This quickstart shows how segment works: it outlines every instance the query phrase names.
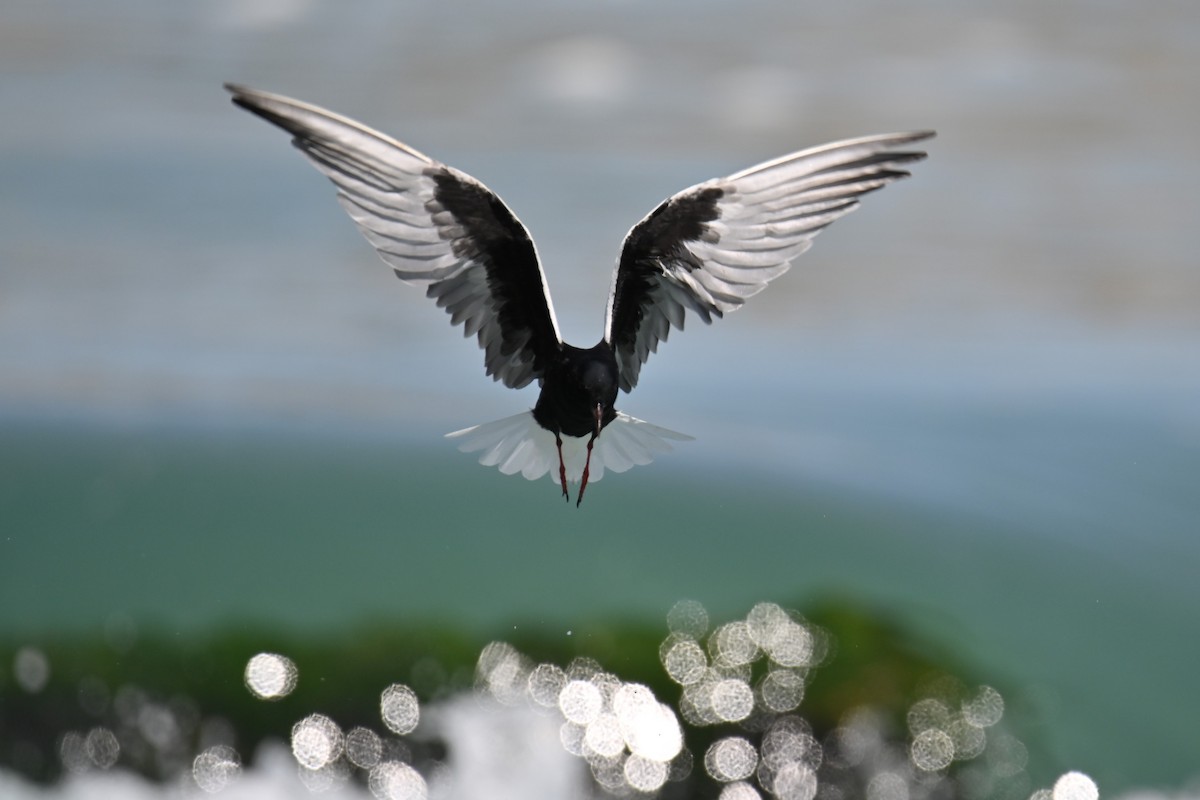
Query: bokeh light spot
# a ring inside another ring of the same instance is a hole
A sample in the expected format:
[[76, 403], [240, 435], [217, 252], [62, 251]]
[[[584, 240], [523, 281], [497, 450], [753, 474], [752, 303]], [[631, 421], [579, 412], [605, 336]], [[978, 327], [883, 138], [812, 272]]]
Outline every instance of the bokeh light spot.
[[428, 789], [425, 779], [412, 767], [401, 762], [389, 761], [378, 765], [371, 770], [368, 780], [368, 786], [373, 795], [380, 800], [425, 800], [428, 794]]
[[814, 771], [808, 767], [798, 762], [792, 762], [783, 766], [775, 775], [772, 788], [775, 796], [781, 800], [812, 800], [816, 793], [818, 785], [817, 777]]
[[526, 689], [530, 667], [528, 660], [514, 648], [505, 642], [493, 642], [484, 647], [477, 662], [476, 673], [477, 684], [502, 703], [511, 705], [520, 701]]
[[741, 737], [728, 737], [714, 742], [708, 749], [705, 755], [705, 768], [709, 775], [718, 781], [727, 782], [742, 781], [752, 776], [758, 764], [758, 752], [749, 741]]
[[581, 725], [586, 725], [593, 721], [601, 712], [603, 704], [603, 698], [599, 689], [591, 682], [584, 680], [572, 680], [565, 685], [560, 694], [558, 700], [559, 709], [567, 720]]
[[810, 665], [814, 659], [814, 645], [813, 636], [806, 627], [795, 619], [784, 609], [773, 603], [759, 603], [747, 614], [746, 625], [751, 639], [777, 664], [784, 667], [800, 667]]
[[603, 712], [595, 717], [587, 726], [585, 741], [587, 751], [606, 758], [612, 758], [623, 752], [625, 747], [625, 742], [620, 729], [620, 724], [615, 714], [608, 712]]
[[339, 757], [342, 753], [343, 737], [341, 730], [333, 720], [321, 714], [313, 714], [298, 722], [293, 726], [291, 740], [293, 756], [300, 765], [309, 770], [319, 770]]
[[346, 756], [351, 763], [360, 768], [369, 770], [379, 764], [382, 757], [383, 744], [381, 738], [373, 731], [362, 726], [354, 728], [347, 733], [344, 746]]
[[659, 703], [647, 689], [648, 701], [634, 705], [614, 703], [622, 734], [631, 753], [647, 759], [667, 763], [682, 751], [683, 743], [682, 730], [671, 707]]
[[751, 637], [747, 623], [740, 620], [720, 626], [709, 640], [714, 652], [714, 664], [723, 667], [734, 667], [747, 665], [759, 656], [759, 647]]
[[625, 760], [623, 770], [625, 779], [632, 788], [638, 791], [648, 793], [657, 791], [666, 783], [669, 772], [668, 766], [666, 762], [646, 758], [634, 753]]
[[61, 763], [66, 771], [74, 773], [81, 773], [90, 768], [91, 763], [87, 754], [85, 737], [76, 732], [72, 731], [64, 734], [61, 738], [59, 744], [59, 754]]
[[760, 692], [763, 703], [769, 710], [781, 713], [791, 711], [797, 708], [803, 699], [805, 688], [804, 679], [794, 671], [787, 669], [778, 669], [770, 671], [760, 684]]
[[396, 683], [387, 687], [381, 694], [380, 708], [382, 720], [388, 729], [399, 735], [404, 735], [410, 733], [417, 727], [420, 717], [419, 701], [414, 691], [406, 685]]
[[266, 700], [275, 700], [285, 697], [295, 689], [298, 679], [298, 670], [290, 658], [277, 654], [264, 652], [253, 656], [247, 663], [244, 674], [244, 680], [247, 687], [256, 697]]
[[799, 717], [785, 716], [777, 719], [763, 737], [761, 747], [761, 759], [771, 770], [779, 770], [788, 764], [799, 763], [815, 770], [823, 760], [823, 751], [820, 745], [812, 735], [806, 722]]
[[1002, 718], [1004, 710], [1004, 700], [1000, 693], [992, 687], [984, 685], [980, 687], [973, 698], [963, 703], [962, 714], [965, 720], [970, 724], [979, 728], [985, 728], [996, 724]]
[[951, 716], [949, 710], [943, 702], [935, 698], [925, 698], [914, 703], [910, 708], [907, 714], [907, 721], [910, 731], [914, 736], [928, 729], [945, 729], [949, 722]]
[[678, 684], [686, 686], [696, 683], [705, 676], [708, 665], [707, 657], [703, 649], [694, 639], [680, 637], [673, 640], [668, 638], [668, 644], [661, 656], [662, 663], [669, 677]]
[[736, 722], [746, 719], [754, 709], [754, 695], [749, 685], [744, 681], [734, 678], [719, 681], [712, 687], [711, 698], [712, 709], [720, 719], [729, 722]]
[[624, 753], [622, 752], [612, 757], [602, 757], [594, 755], [588, 761], [594, 779], [604, 788], [614, 794], [626, 794], [628, 790], [624, 769]]
[[983, 729], [970, 724], [962, 717], [955, 716], [949, 720], [945, 730], [953, 742], [955, 753], [955, 760], [964, 761], [973, 759], [983, 753], [987, 744], [987, 735]]
[[48, 682], [50, 674], [50, 667], [49, 660], [41, 650], [33, 647], [26, 646], [19, 649], [16, 653], [13, 663], [13, 673], [18, 686], [27, 693], [35, 694], [41, 691]]
[[866, 794], [866, 800], [909, 800], [909, 786], [904, 778], [894, 772], [884, 771], [875, 775], [868, 784]]
[[1064, 774], [1055, 782], [1052, 792], [1053, 800], [1098, 800], [1099, 793], [1095, 782], [1083, 772], [1071, 771]]
[[108, 769], [114, 765], [118, 759], [120, 752], [120, 745], [118, 739], [112, 731], [103, 727], [96, 727], [89, 732], [84, 742], [86, 752], [92, 764], [101, 769]]
[[528, 688], [531, 698], [541, 706], [549, 708], [557, 707], [560, 694], [567, 682], [567, 677], [565, 671], [556, 665], [548, 663], [542, 663], [531, 672], [528, 679]]
[[667, 615], [668, 628], [673, 632], [685, 635], [694, 639], [699, 639], [707, 632], [709, 625], [709, 616], [703, 605], [696, 600], [679, 600], [669, 611]]
[[161, 752], [180, 749], [183, 745], [183, 735], [179, 721], [171, 707], [157, 702], [145, 702], [136, 710], [136, 726], [143, 738]]
[[206, 749], [196, 756], [192, 765], [192, 776], [198, 787], [208, 793], [220, 792], [226, 788], [241, 775], [241, 761], [237, 752], [231, 747], [224, 745], [216, 745]]
[[950, 735], [939, 729], [931, 728], [923, 731], [914, 738], [910, 750], [911, 758], [915, 766], [924, 771], [932, 772], [944, 769], [953, 761], [955, 753], [954, 743]]
[[720, 793], [718, 800], [761, 800], [761, 796], [757, 790], [750, 784], [745, 782], [735, 782], [724, 786]]

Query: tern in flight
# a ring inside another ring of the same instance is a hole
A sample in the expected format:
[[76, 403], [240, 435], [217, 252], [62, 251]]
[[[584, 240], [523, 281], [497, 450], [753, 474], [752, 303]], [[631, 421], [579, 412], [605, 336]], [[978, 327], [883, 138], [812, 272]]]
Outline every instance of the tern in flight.
[[690, 437], [639, 420], [615, 409], [618, 392], [635, 388], [643, 364], [674, 327], [682, 330], [688, 311], [706, 323], [736, 309], [786, 271], [823, 228], [858, 207], [861, 196], [909, 175], [905, 167], [927, 155], [905, 147], [935, 135], [929, 131], [877, 135], [834, 142], [779, 157], [726, 177], [699, 183], [666, 199], [626, 234], [613, 274], [602, 338], [593, 347], [575, 347], [562, 340], [538, 253], [527, 230], [502, 200], [478, 180], [360, 123], [308, 103], [236, 85], [227, 85], [234, 103], [290, 133], [293, 145], [336, 185], [339, 202], [377, 252], [405, 283], [419, 284], [483, 350], [486, 373], [514, 390], [537, 380], [541, 390], [533, 410], [452, 433], [463, 452], [480, 452], [479, 463], [534, 480], [550, 472], [569, 501], [568, 483], [578, 483], [577, 506], [589, 482], [599, 480], [605, 469], [620, 473]]

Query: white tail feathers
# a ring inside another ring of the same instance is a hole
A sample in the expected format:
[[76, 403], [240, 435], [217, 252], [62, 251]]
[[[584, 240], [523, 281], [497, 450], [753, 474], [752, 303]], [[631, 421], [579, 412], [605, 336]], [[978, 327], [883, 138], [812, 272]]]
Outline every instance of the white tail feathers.
[[[480, 453], [479, 464], [498, 467], [504, 474], [520, 473], [531, 481], [548, 474], [558, 482], [558, 456], [554, 434], [538, 425], [530, 411], [519, 414], [446, 434], [447, 438], [461, 439], [457, 448], [464, 453]], [[635, 466], [649, 464], [655, 455], [672, 451], [671, 441], [688, 441], [693, 437], [657, 426], [618, 412], [617, 417], [603, 429], [594, 444], [589, 473], [589, 483], [600, 480], [606, 470], [623, 472]], [[579, 483], [585, 461], [587, 437], [563, 436], [562, 451], [568, 483]]]

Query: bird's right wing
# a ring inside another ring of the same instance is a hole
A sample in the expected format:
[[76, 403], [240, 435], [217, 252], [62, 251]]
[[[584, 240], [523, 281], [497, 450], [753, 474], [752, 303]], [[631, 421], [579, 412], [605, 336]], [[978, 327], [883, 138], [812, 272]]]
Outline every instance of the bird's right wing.
[[641, 366], [673, 327], [682, 329], [687, 310], [706, 322], [734, 310], [789, 268], [791, 261], [805, 251], [823, 228], [858, 207], [861, 196], [909, 174], [904, 165], [925, 157], [925, 153], [894, 149], [933, 136], [932, 132], [878, 135], [836, 142], [786, 155], [724, 178], [704, 182], [671, 196], [629, 231], [615, 270], [606, 318], [605, 337], [616, 353], [621, 388], [629, 392], [637, 382]]
[[510, 387], [519, 388], [540, 377], [562, 342], [537, 251], [525, 227], [498, 197], [478, 181], [366, 126], [318, 107], [278, 95], [227, 84], [234, 103], [293, 134], [293, 144], [337, 186], [339, 201], [380, 256], [406, 282], [427, 285], [426, 294], [449, 312], [453, 325], [463, 324], [465, 336], [476, 335], [485, 355], [486, 372]]

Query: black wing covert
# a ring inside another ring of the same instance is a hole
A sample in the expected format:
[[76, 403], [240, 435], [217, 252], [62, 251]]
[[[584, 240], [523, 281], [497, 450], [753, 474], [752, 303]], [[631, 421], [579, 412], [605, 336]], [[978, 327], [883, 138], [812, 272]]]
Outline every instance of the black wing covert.
[[605, 339], [616, 352], [622, 389], [628, 392], [636, 385], [641, 366], [674, 327], [682, 330], [688, 309], [706, 323], [736, 309], [789, 268], [791, 261], [805, 251], [822, 228], [858, 207], [861, 196], [909, 174], [902, 165], [924, 158], [926, 153], [897, 151], [892, 148], [929, 138], [932, 131], [873, 136], [836, 142], [784, 156], [724, 178], [702, 183], [671, 196], [629, 231], [615, 269], [605, 322]]
[[537, 252], [527, 230], [498, 196], [472, 177], [436, 161], [387, 136], [327, 110], [278, 95], [227, 84], [234, 103], [293, 134], [293, 144], [337, 186], [339, 202], [386, 263], [406, 282], [426, 285], [426, 295], [451, 314], [452, 325], [463, 324], [465, 336], [476, 336], [484, 352], [487, 373], [511, 388], [520, 388], [539, 378], [562, 342]]

